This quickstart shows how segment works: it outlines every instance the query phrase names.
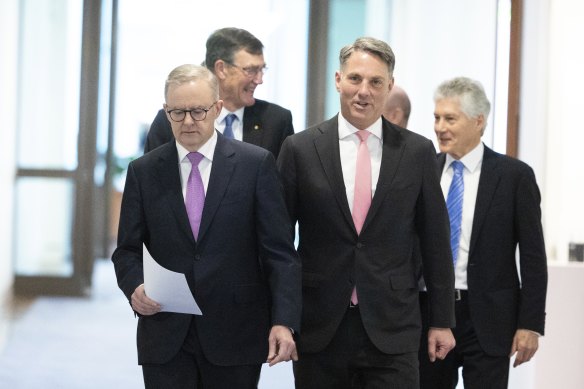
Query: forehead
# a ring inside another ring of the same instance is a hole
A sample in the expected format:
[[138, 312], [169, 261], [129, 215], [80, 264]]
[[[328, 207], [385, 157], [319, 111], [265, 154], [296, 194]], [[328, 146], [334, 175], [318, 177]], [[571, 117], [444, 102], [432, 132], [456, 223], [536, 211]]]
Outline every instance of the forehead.
[[463, 114], [461, 109], [460, 100], [454, 97], [449, 97], [451, 98], [446, 98], [440, 99], [435, 102], [435, 111], [444, 114], [454, 114], [458, 115]]
[[358, 73], [367, 73], [376, 74], [382, 77], [389, 77], [390, 75], [388, 66], [381, 58], [374, 54], [364, 51], [354, 51], [342, 66], [342, 70], [347, 73], [353, 72]]
[[173, 84], [169, 85], [167, 96], [167, 104], [175, 104], [197, 102], [206, 104], [213, 102], [213, 91], [209, 83], [204, 80], [190, 80], [192, 81], [183, 82], [179, 84]]
[[248, 52], [244, 49], [239, 49], [234, 55], [234, 61], [238, 63], [236, 64], [241, 66], [256, 65], [264, 65], [264, 58], [263, 54], [252, 54]]

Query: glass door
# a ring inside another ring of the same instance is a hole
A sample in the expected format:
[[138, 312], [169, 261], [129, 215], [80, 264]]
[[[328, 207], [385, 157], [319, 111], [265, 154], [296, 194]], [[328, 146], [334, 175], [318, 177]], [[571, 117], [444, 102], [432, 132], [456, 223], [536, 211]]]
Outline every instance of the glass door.
[[[98, 92], [92, 85], [98, 77], [97, 66], [92, 66], [95, 48], [99, 48], [99, 16], [100, 2], [69, 0], [21, 0], [20, 7], [19, 53], [17, 79], [16, 165], [14, 211], [14, 288], [16, 294], [83, 294], [90, 285], [93, 258], [91, 221], [93, 217], [93, 172], [95, 164], [96, 99], [92, 96]], [[93, 35], [97, 30], [97, 45]]]

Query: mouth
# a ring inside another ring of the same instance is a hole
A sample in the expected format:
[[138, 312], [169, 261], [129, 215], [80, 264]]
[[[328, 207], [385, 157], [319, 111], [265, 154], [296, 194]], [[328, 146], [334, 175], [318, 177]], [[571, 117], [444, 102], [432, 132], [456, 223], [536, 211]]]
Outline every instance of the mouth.
[[253, 96], [253, 95], [255, 91], [255, 86], [248, 86], [243, 88], [244, 92]]
[[353, 106], [357, 109], [359, 110], [363, 110], [367, 108], [370, 104], [366, 102], [356, 101], [357, 102], [353, 102]]

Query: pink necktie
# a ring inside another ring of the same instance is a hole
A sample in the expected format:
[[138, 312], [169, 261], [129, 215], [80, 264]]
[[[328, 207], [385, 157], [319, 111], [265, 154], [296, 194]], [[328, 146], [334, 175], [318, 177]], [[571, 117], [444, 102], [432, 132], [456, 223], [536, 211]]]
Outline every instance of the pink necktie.
[[[367, 145], [367, 139], [370, 134], [367, 130], [360, 130], [356, 133], [360, 140], [357, 155], [354, 194], [354, 198], [352, 216], [357, 233], [360, 234], [371, 203], [372, 195], [371, 170], [371, 161], [369, 151]], [[354, 305], [358, 305], [358, 300], [356, 288], [354, 288], [351, 297], [351, 301]]]
[[190, 224], [195, 240], [198, 238], [199, 230], [203, 209], [205, 197], [203, 182], [198, 166], [203, 157], [203, 155], [197, 152], [192, 152], [187, 155], [192, 165], [191, 171], [187, 183], [187, 187], [185, 204]]

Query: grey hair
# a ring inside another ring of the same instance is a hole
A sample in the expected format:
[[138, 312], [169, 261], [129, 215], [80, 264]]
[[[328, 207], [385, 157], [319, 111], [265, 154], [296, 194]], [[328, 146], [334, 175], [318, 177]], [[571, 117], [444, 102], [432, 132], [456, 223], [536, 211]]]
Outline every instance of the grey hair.
[[361, 37], [356, 39], [354, 43], [344, 47], [340, 50], [339, 59], [341, 69], [342, 69], [351, 55], [356, 51], [363, 51], [374, 55], [380, 58], [382, 61], [386, 63], [390, 75], [392, 76], [395, 65], [395, 56], [390, 46], [386, 42], [370, 37]]
[[173, 69], [169, 74], [165, 83], [164, 95], [166, 100], [169, 87], [172, 85], [180, 85], [188, 83], [188, 82], [202, 80], [208, 83], [212, 90], [215, 100], [219, 100], [219, 88], [218, 81], [214, 74], [204, 66], [189, 64], [184, 64]]
[[434, 94], [434, 101], [450, 98], [458, 99], [461, 110], [468, 118], [478, 118], [481, 114], [484, 119], [483, 131], [487, 124], [487, 119], [490, 112], [491, 105], [480, 82], [466, 77], [457, 77], [452, 79], [442, 82], [437, 88]]

